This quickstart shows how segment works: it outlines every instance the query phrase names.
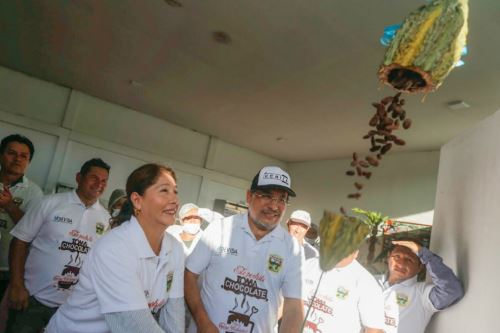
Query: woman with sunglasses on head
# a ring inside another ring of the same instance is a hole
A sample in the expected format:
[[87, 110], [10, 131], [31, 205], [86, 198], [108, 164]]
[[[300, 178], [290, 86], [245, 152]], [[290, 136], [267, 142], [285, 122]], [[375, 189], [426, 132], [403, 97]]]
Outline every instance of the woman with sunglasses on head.
[[174, 170], [164, 166], [155, 164], [146, 164], [133, 171], [126, 183], [127, 200], [116, 219], [118, 226], [100, 239], [89, 254], [80, 272], [79, 283], [65, 304], [60, 307], [47, 326], [46, 333], [68, 333], [147, 332], [151, 333], [168, 332], [176, 333], [184, 331], [184, 309], [183, 286], [184, 256], [182, 247], [172, 236], [165, 232], [166, 228], [174, 223], [179, 204]]

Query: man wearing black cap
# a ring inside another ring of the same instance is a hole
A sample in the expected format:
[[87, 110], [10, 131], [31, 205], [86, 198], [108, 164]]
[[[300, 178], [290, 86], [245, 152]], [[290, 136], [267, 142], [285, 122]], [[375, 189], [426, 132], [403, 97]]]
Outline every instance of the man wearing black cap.
[[[290, 175], [278, 167], [264, 167], [254, 178], [251, 187], [247, 192], [248, 213], [236, 215], [211, 223], [186, 262], [185, 281], [185, 298], [193, 315], [199, 332], [272, 332], [276, 324], [281, 294], [284, 298], [281, 332], [299, 332], [304, 315], [303, 311], [301, 271], [302, 259], [300, 246], [279, 224], [285, 212], [289, 196], [296, 196], [291, 187]], [[201, 290], [197, 285], [197, 276], [204, 272], [207, 278], [203, 279]], [[189, 328], [188, 332], [196, 332], [194, 325]]]

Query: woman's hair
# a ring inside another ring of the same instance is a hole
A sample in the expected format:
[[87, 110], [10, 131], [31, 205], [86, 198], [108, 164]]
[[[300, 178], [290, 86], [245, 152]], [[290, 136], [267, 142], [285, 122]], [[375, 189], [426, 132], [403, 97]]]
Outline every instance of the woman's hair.
[[134, 216], [134, 207], [130, 199], [131, 194], [135, 192], [142, 196], [149, 187], [156, 183], [161, 173], [165, 172], [172, 176], [176, 180], [175, 172], [169, 167], [159, 164], [149, 163], [151, 164], [146, 164], [134, 170], [128, 177], [126, 185], [126, 195], [127, 199], [123, 205], [118, 215], [110, 220], [112, 227], [117, 226], [130, 219], [133, 214]]

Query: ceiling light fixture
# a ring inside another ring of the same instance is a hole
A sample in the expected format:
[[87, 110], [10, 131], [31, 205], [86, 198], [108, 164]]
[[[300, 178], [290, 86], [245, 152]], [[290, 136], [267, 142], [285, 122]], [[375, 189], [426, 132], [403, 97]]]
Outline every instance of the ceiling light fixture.
[[175, 0], [164, 0], [166, 4], [172, 7], [183, 7], [183, 5], [179, 2]]
[[462, 100], [457, 100], [455, 101], [451, 101], [447, 103], [448, 108], [452, 110], [458, 110], [465, 109], [470, 107], [471, 106]]
[[229, 44], [233, 41], [232, 40], [228, 33], [227, 33], [223, 31], [216, 31], [212, 32], [212, 34], [213, 39], [218, 43], [223, 44]]

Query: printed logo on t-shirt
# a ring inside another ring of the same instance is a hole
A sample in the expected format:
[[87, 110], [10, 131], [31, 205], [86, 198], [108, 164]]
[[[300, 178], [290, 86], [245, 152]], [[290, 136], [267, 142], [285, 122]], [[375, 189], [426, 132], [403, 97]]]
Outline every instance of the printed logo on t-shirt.
[[235, 294], [234, 305], [231, 309], [228, 309], [228, 316], [226, 322], [220, 322], [218, 325], [219, 329], [226, 332], [243, 333], [250, 333], [254, 331], [255, 324], [250, 318], [260, 311], [257, 307], [250, 303], [252, 300], [247, 298], [267, 301], [268, 290], [264, 288], [259, 287], [259, 283], [265, 283], [265, 276], [259, 273], [249, 271], [246, 267], [239, 265], [233, 271], [236, 275], [236, 279], [228, 277], [225, 278], [224, 282], [221, 286], [222, 289], [229, 291]]
[[105, 230], [105, 226], [104, 223], [100, 222], [97, 222], [96, 225], [96, 234], [101, 235], [103, 234]]
[[283, 262], [283, 258], [281, 256], [273, 254], [270, 254], [268, 260], [268, 270], [272, 272], [277, 273], [281, 270]]
[[306, 333], [310, 333], [308, 332], [315, 333], [322, 333], [322, 330], [320, 330], [320, 326], [324, 321], [322, 317], [317, 315], [314, 311], [308, 316], [308, 318], [304, 324], [304, 328], [303, 332]]
[[397, 293], [396, 296], [396, 301], [399, 306], [403, 306], [403, 307], [407, 305], [409, 301], [409, 299], [408, 295], [401, 293]]
[[396, 320], [396, 319], [392, 317], [387, 315], [387, 313], [383, 313], [385, 314], [385, 323], [388, 327], [389, 326], [397, 327]]
[[230, 255], [237, 256], [238, 254], [238, 253], [237, 249], [229, 247], [219, 246], [216, 251], [215, 255], [219, 256], [226, 255]]
[[72, 224], [73, 223], [72, 219], [68, 217], [61, 216], [56, 215], [53, 219], [53, 222], [60, 223]]
[[336, 293], [336, 297], [342, 300], [344, 300], [348, 297], [349, 293], [349, 290], [341, 286], [339, 288], [338, 286]]
[[169, 292], [172, 286], [174, 274], [171, 270], [167, 275], [166, 284], [166, 288], [167, 292]]
[[324, 321], [323, 316], [333, 316], [333, 308], [328, 305], [326, 301], [322, 298], [323, 294], [319, 296], [314, 298], [311, 295], [304, 303], [304, 305], [307, 309], [310, 305], [311, 309], [304, 326], [304, 332], [313, 332], [318, 333], [322, 332], [319, 327]]
[[19, 197], [14, 197], [12, 200], [15, 205], [19, 206], [23, 203], [24, 199]]
[[60, 275], [58, 275], [53, 278], [55, 283], [54, 286], [61, 291], [69, 291], [78, 282], [79, 276], [79, 272], [83, 263], [83, 259], [90, 249], [88, 245], [88, 241], [93, 241], [91, 236], [82, 234], [76, 230], [72, 230], [68, 234], [73, 237], [71, 241], [62, 241], [58, 249], [61, 251], [66, 251], [70, 252], [69, 260], [62, 271]]

